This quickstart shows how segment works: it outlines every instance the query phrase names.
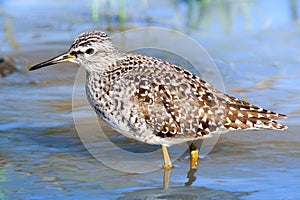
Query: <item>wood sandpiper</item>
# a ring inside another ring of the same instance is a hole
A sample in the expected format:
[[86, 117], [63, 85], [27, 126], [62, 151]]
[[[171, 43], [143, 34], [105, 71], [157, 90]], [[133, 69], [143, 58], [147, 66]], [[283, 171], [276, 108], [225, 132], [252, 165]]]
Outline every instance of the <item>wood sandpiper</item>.
[[[167, 149], [171, 145], [204, 138], [216, 132], [225, 132], [230, 130], [271, 129], [282, 130], [288, 128], [275, 120], [285, 119], [286, 116], [259, 107], [222, 93], [206, 82], [187, 70], [160, 59], [142, 55], [126, 53], [121, 52], [112, 42], [106, 33], [97, 31], [88, 31], [79, 35], [73, 42], [68, 52], [31, 67], [30, 70], [35, 70], [47, 66], [63, 62], [73, 62], [83, 67], [86, 72], [86, 94], [89, 102], [99, 117], [115, 130], [128, 137], [150, 144], [162, 145], [165, 169], [170, 169], [172, 166]], [[193, 162], [197, 162], [198, 156], [198, 151], [190, 151]]]

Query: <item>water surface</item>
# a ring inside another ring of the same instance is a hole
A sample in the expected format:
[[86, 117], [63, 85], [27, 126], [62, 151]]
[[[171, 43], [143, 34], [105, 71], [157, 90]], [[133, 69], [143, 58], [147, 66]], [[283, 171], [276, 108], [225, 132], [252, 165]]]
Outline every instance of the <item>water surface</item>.
[[[126, 2], [126, 20], [125, 27], [156, 26], [176, 29], [189, 35], [205, 47], [217, 65], [221, 73], [227, 93], [275, 111], [287, 114], [289, 118], [284, 122], [290, 128], [283, 132], [271, 131], [237, 132], [221, 136], [219, 142], [208, 156], [200, 161], [198, 171], [194, 173], [195, 181], [188, 186], [189, 161], [186, 153], [175, 162], [171, 175], [169, 190], [163, 190], [163, 170], [140, 174], [133, 174], [117, 171], [106, 166], [92, 157], [85, 148], [78, 137], [74, 123], [71, 103], [74, 78], [78, 70], [77, 66], [70, 64], [59, 65], [28, 73], [24, 70], [29, 64], [33, 64], [67, 50], [74, 37], [81, 31], [94, 28], [116, 33], [121, 29], [118, 4], [100, 1], [99, 11], [100, 15], [92, 17], [92, 1], [79, 2], [46, 0], [42, 2], [30, 1], [0, 1], [0, 19], [5, 23], [0, 31], [1, 55], [11, 54], [22, 71], [0, 79], [0, 199], [119, 199], [145, 199], [149, 198], [172, 199], [221, 199], [300, 199], [300, 138], [299, 134], [300, 122], [300, 70], [299, 66], [300, 50], [298, 13], [299, 1], [277, 1], [271, 5], [267, 0], [255, 1], [240, 1], [235, 4], [226, 1], [218, 3], [197, 4], [198, 1], [158, 1], [134, 1]], [[126, 149], [139, 152], [144, 145], [110, 133], [111, 138]], [[110, 9], [109, 13], [102, 12], [108, 5]], [[114, 158], [114, 151], [106, 156]], [[68, 7], [63, 14], [58, 10]], [[171, 148], [171, 154], [176, 151], [176, 146]], [[90, 116], [82, 115], [87, 121]]]

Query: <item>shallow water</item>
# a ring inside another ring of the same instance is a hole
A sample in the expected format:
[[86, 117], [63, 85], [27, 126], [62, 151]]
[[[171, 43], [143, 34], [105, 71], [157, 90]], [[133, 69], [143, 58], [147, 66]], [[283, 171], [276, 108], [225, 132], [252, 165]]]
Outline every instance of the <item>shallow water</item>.
[[[300, 99], [300, 76], [299, 25], [293, 9], [289, 10], [289, 5], [294, 1], [281, 1], [271, 5], [264, 1], [243, 1], [244, 3], [230, 4], [222, 3], [206, 7], [207, 12], [197, 24], [197, 7], [192, 7], [184, 1], [165, 1], [159, 7], [156, 1], [145, 1], [139, 11], [133, 13], [137, 1], [127, 2], [128, 16], [127, 27], [149, 26], [147, 25], [174, 28], [187, 34], [204, 46], [216, 63], [224, 81], [226, 92], [230, 94], [275, 111], [287, 114], [289, 118], [283, 122], [289, 126], [288, 130], [283, 132], [271, 131], [238, 132], [222, 135], [217, 144], [209, 155], [200, 161], [198, 171], [194, 173], [194, 182], [188, 182], [189, 161], [187, 152], [174, 162], [175, 166], [171, 173], [169, 189], [163, 190], [163, 170], [137, 174], [117, 171], [96, 160], [86, 149], [77, 134], [73, 119], [73, 113], [79, 113], [86, 124], [86, 129], [92, 136], [95, 130], [88, 122], [93, 118], [85, 110], [85, 103], [79, 104], [77, 109], [72, 110], [72, 94], [74, 79], [78, 70], [77, 66], [70, 64], [59, 65], [28, 73], [16, 73], [0, 79], [0, 199], [119, 199], [221, 199], [300, 199], [300, 193]], [[91, 0], [83, 5], [69, 1], [60, 2], [48, 0], [40, 3], [28, 1], [24, 7], [24, 1], [0, 1], [0, 19], [7, 22], [0, 32], [1, 54], [12, 54], [21, 68], [48, 58], [68, 49], [70, 43], [78, 32], [96, 27], [102, 29], [108, 28], [115, 34], [119, 25], [117, 4], [111, 3], [110, 27], [107, 27], [108, 19], [100, 16], [99, 20], [93, 21], [91, 17]], [[115, 134], [111, 131], [106, 131], [108, 138], [124, 149], [133, 152], [139, 152], [156, 150], [156, 147], [143, 145]], [[107, 153], [107, 158], [116, 159], [116, 154], [103, 146], [98, 147]], [[56, 9], [67, 5], [71, 7], [63, 14]], [[171, 155], [175, 155], [179, 148], [175, 146], [170, 149]], [[232, 18], [221, 20], [226, 13], [231, 14]], [[100, 11], [104, 9], [104, 2], [100, 1]], [[150, 158], [146, 156], [142, 159], [145, 163]], [[8, 33], [14, 36], [7, 41]], [[214, 16], [210, 14], [218, 11], [219, 15]], [[82, 93], [82, 101], [86, 97]], [[11, 30], [9, 23], [13, 26]]]

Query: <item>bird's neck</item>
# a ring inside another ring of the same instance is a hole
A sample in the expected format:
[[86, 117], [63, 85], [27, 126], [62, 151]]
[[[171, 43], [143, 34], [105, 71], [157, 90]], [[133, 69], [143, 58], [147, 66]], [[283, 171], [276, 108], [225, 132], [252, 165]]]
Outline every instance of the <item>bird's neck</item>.
[[97, 60], [94, 60], [93, 63], [84, 63], [83, 66], [86, 70], [87, 72], [91, 74], [95, 73], [102, 74], [108, 71], [114, 70], [116, 67], [115, 63], [120, 60], [124, 59], [125, 54], [121, 52], [116, 52], [116, 53], [108, 55], [99, 55]]
[[116, 73], [117, 73], [121, 70], [120, 66], [118, 66], [117, 62], [124, 59], [124, 55], [123, 57], [118, 57], [112, 60], [113, 59], [102, 59], [97, 66], [98, 67], [94, 67], [91, 69], [86, 69], [86, 74], [87, 82], [93, 80], [99, 81], [102, 82], [108, 82], [108, 83], [116, 81], [119, 77], [115, 77]]

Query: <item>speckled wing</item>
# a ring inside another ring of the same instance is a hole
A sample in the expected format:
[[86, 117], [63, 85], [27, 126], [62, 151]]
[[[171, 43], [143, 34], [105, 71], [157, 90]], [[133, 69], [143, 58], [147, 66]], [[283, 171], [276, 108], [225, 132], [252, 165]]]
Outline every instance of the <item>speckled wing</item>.
[[[131, 73], [130, 77], [127, 77], [128, 80], [134, 80], [133, 75], [138, 80], [135, 92], [131, 100], [138, 108], [148, 126], [152, 129], [154, 134], [161, 137], [190, 137], [194, 138], [203, 136], [215, 131], [222, 129], [225, 110], [224, 100], [219, 100], [215, 94], [208, 88], [209, 84], [182, 68], [155, 58], [143, 56], [143, 64], [147, 65], [137, 65], [133, 67], [138, 73]], [[139, 55], [131, 55], [130, 59], [133, 64], [135, 60], [142, 60]]]
[[288, 128], [274, 120], [285, 119], [285, 115], [275, 113], [222, 93], [201, 79], [190, 72], [182, 68], [159, 59], [140, 55], [129, 54], [122, 64], [132, 71], [125, 79], [129, 82], [134, 82], [135, 91], [131, 99], [132, 103], [139, 109], [140, 116], [144, 119], [148, 127], [152, 129], [154, 134], [161, 137], [191, 137], [195, 138], [204, 136], [216, 131], [265, 128], [276, 129], [283, 129]]

